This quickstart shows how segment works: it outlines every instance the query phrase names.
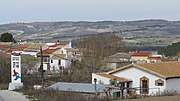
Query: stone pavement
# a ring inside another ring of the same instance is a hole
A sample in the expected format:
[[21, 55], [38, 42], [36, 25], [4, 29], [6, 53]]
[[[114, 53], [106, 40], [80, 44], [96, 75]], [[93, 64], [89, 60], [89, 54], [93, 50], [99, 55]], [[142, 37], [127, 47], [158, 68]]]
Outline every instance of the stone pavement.
[[25, 96], [20, 93], [13, 91], [4, 90], [0, 90], [0, 101], [29, 101]]

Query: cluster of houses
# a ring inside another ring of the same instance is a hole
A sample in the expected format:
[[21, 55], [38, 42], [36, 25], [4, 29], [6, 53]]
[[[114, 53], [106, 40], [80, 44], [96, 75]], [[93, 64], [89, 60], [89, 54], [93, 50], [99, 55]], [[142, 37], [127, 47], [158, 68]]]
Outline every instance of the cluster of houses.
[[119, 67], [120, 67], [124, 66], [128, 64], [132, 64], [133, 62], [133, 64], [146, 63], [153, 63], [160, 62], [164, 61], [164, 58], [166, 58], [156, 52], [142, 52], [136, 51], [138, 52], [121, 53], [117, 53], [113, 55], [109, 56], [105, 58], [105, 62], [108, 68], [115, 69]]
[[[87, 92], [88, 86], [92, 88], [88, 90], [91, 93], [98, 93], [96, 87], [102, 87], [101, 91], [102, 93], [103, 89], [112, 88], [113, 93], [120, 98], [120, 94], [125, 95], [131, 95], [133, 92], [137, 94], [154, 95], [159, 94], [166, 91], [171, 92], [180, 92], [180, 61], [164, 61], [166, 60], [163, 56], [153, 52], [142, 52], [136, 51], [138, 52], [121, 53], [117, 53], [113, 55], [109, 56], [104, 59], [107, 67], [112, 69], [111, 71], [98, 73], [92, 73], [92, 84], [80, 84], [66, 83], [64, 82], [53, 85], [52, 87], [57, 88], [62, 90], [73, 89], [78, 92], [79, 91]], [[82, 52], [78, 49], [72, 48], [71, 42], [57, 42], [59, 43], [29, 44], [22, 44], [14, 46], [10, 43], [2, 44], [1, 42], [0, 45], [1, 45], [0, 50], [9, 54], [14, 53], [28, 54], [35, 57], [42, 58], [43, 60], [43, 66], [44, 70], [56, 71], [60, 71], [65, 68], [71, 67], [71, 62], [75, 60], [81, 60]], [[81, 86], [85, 86], [86, 89], [81, 89]], [[66, 89], [61, 87], [67, 86], [69, 85]], [[42, 54], [40, 51], [40, 46], [42, 49]], [[97, 85], [94, 90], [93, 85]], [[111, 87], [118, 87], [118, 89], [114, 90], [116, 88]]]
[[[0, 50], [7, 53], [7, 54], [16, 53], [24, 54], [33, 56], [34, 57], [41, 58], [41, 55], [42, 55], [42, 56], [43, 64], [43, 69], [47, 71], [51, 71], [58, 72], [62, 69], [70, 67], [72, 61], [76, 60], [80, 60], [80, 56], [82, 55], [82, 52], [79, 51], [79, 49], [72, 48], [71, 42], [67, 42], [49, 43], [32, 43], [26, 44], [28, 43], [22, 44], [17, 44], [15, 45], [11, 43], [5, 43], [1, 42], [0, 45], [1, 49]], [[40, 47], [42, 49], [42, 53], [43, 54], [41, 54]], [[40, 63], [39, 64], [40, 66]]]
[[95, 79], [97, 84], [106, 84], [113, 85], [116, 87], [121, 87], [115, 91], [114, 90], [115, 95], [119, 95], [123, 93], [123, 95], [141, 94], [142, 95], [155, 95], [165, 93], [172, 93], [170, 94], [176, 93], [174, 94], [180, 93], [180, 85], [179, 87], [180, 81], [180, 62], [176, 60], [177, 61], [166, 61], [169, 59], [164, 59], [166, 58], [161, 55], [160, 55], [150, 52], [133, 52], [129, 54], [123, 53], [118, 53], [114, 55], [110, 56], [105, 59], [107, 66], [108, 67], [113, 69], [113, 70], [106, 72], [96, 73], [92, 73], [92, 84], [94, 84]]

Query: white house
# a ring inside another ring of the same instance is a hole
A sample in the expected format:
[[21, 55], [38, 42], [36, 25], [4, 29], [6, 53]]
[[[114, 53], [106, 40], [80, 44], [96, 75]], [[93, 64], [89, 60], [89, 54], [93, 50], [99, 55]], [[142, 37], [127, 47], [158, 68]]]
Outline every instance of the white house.
[[50, 59], [50, 70], [55, 71], [59, 71], [65, 69], [63, 68], [67, 68], [71, 66], [71, 59], [72, 59], [74, 58], [70, 56], [65, 54], [57, 54], [53, 55]]
[[[70, 67], [71, 65], [71, 60], [73, 60], [77, 58], [76, 53], [76, 52], [80, 50], [78, 50], [71, 47], [71, 42], [60, 42], [49, 46], [49, 48], [45, 50], [43, 50], [43, 67], [46, 71], [47, 70], [58, 72], [63, 69], [66, 68]], [[40, 57], [40, 53], [39, 52], [37, 56]]]
[[180, 92], [180, 85], [179, 87], [180, 81], [180, 62], [176, 61], [177, 62], [166, 62], [152, 63], [136, 64], [132, 64], [124, 66], [108, 72], [102, 73], [93, 73], [92, 76], [92, 83], [94, 83], [93, 81], [95, 77], [97, 79], [97, 83], [110, 84], [111, 84], [113, 80], [120, 84], [124, 87], [130, 88], [134, 88], [138, 91], [135, 92], [138, 94], [147, 94], [152, 95], [166, 91], [175, 91]]
[[[59, 54], [60, 52], [60, 48], [55, 48], [57, 49], [47, 49], [42, 51], [43, 63], [43, 69], [46, 70], [50, 70], [50, 57], [56, 54]], [[37, 57], [41, 58], [41, 54], [40, 51], [37, 55]]]

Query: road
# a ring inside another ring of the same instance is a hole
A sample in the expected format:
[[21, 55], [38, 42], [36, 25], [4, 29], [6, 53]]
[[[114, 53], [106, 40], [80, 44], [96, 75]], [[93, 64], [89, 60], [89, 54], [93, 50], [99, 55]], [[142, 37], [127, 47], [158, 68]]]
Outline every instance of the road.
[[29, 101], [25, 96], [20, 93], [12, 91], [4, 90], [0, 90], [0, 101]]

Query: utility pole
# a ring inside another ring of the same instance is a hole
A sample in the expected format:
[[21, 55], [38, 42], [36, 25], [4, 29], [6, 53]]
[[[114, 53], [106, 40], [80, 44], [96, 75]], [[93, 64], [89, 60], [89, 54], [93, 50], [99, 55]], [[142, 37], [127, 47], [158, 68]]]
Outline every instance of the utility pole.
[[41, 62], [40, 66], [39, 71], [41, 74], [42, 82], [41, 80], [42, 88], [44, 88], [44, 76], [43, 63], [43, 57], [42, 50], [42, 46], [40, 46], [40, 50]]
[[97, 80], [98, 79], [94, 78], [94, 87], [95, 93], [95, 97], [97, 97]]

